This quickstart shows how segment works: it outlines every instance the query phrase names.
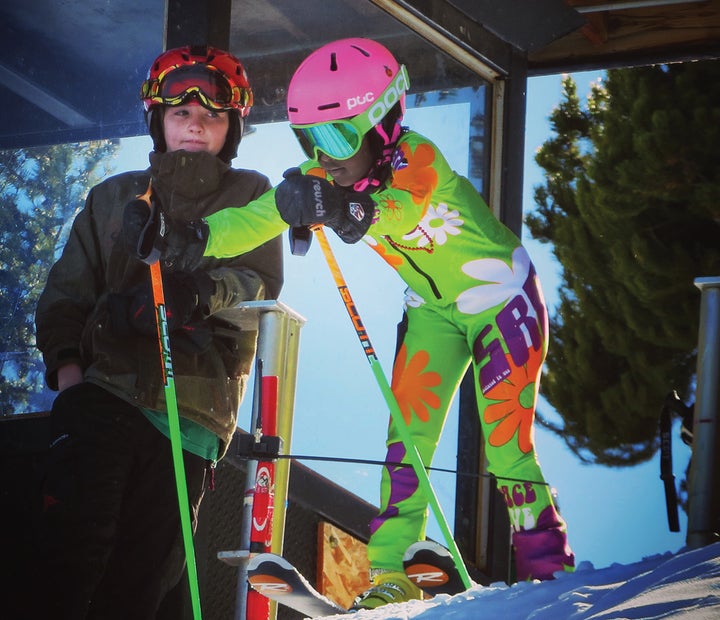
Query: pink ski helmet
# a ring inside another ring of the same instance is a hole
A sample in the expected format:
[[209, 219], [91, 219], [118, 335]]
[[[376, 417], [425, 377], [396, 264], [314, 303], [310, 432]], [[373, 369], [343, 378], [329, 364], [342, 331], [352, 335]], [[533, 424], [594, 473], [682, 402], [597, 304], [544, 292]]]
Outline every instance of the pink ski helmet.
[[[405, 94], [409, 85], [407, 71], [384, 46], [372, 40], [361, 38], [348, 38], [326, 44], [309, 55], [295, 71], [288, 88], [287, 104], [290, 123], [307, 155], [316, 159], [321, 151], [333, 159], [346, 159], [358, 152], [364, 135], [374, 128], [378, 131], [386, 147], [396, 142], [400, 134], [400, 121], [405, 110]], [[382, 121], [395, 108], [397, 103], [400, 110], [390, 128], [383, 128]]]

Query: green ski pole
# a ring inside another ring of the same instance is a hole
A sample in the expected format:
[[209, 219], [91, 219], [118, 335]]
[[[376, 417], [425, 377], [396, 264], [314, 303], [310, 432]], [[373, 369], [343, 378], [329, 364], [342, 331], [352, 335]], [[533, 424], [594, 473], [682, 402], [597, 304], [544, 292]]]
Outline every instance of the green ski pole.
[[470, 577], [436, 495], [429, 479], [429, 475], [406, 425], [401, 411], [365, 329], [338, 264], [321, 225], [316, 225], [311, 228], [316, 234], [327, 263], [370, 365], [401, 438], [411, 463], [435, 516], [465, 587], [469, 589], [472, 585]]
[[[182, 450], [182, 444], [171, 354], [161, 270], [159, 260], [150, 264], [151, 281], [157, 321], [160, 357], [168, 417], [172, 453], [178, 497], [178, 502], [185, 553], [193, 615], [193, 620], [201, 620], [201, 612], [198, 580], [186, 478]], [[151, 197], [151, 185], [149, 185], [146, 193], [138, 197], [152, 208]]]

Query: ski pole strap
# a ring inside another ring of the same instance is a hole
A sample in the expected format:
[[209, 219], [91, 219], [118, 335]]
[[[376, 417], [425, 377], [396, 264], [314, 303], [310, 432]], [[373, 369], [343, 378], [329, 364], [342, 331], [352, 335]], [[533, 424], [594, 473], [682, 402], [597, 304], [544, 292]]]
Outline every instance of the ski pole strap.
[[675, 480], [672, 463], [672, 409], [667, 398], [660, 415], [660, 437], [661, 441], [660, 456], [660, 477], [663, 481], [665, 494], [668, 524], [670, 532], [678, 532], [680, 531]]
[[445, 516], [430, 481], [427, 470], [405, 423], [404, 418], [386, 377], [345, 282], [344, 278], [321, 225], [316, 225], [311, 228], [315, 233], [334, 280], [381, 391], [390, 412], [392, 420], [397, 428], [420, 485], [435, 516], [465, 587], [469, 588], [473, 585]]
[[[201, 612], [197, 571], [194, 549], [191, 517], [190, 516], [189, 501], [182, 449], [182, 443], [171, 354], [169, 343], [169, 332], [167, 320], [160, 262], [155, 260], [150, 266], [150, 274], [157, 321], [157, 331], [167, 410], [172, 454], [178, 498], [178, 503], [185, 553], [193, 615], [193, 620], [201, 620]], [[152, 190], [150, 182], [145, 193], [137, 198], [146, 202], [152, 210]]]

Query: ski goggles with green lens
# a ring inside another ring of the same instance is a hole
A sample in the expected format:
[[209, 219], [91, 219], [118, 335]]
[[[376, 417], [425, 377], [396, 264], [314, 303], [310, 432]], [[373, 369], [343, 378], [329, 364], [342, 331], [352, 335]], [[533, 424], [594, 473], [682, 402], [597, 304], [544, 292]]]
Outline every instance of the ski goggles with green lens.
[[146, 101], [171, 106], [181, 105], [193, 98], [198, 99], [203, 106], [209, 109], [223, 111], [251, 106], [253, 102], [252, 89], [234, 86], [228, 81], [224, 74], [210, 66], [199, 64], [175, 67], [153, 80], [146, 80], [141, 86], [141, 98]]
[[307, 157], [317, 160], [322, 153], [335, 160], [345, 160], [351, 158], [359, 151], [365, 134], [382, 121], [393, 106], [399, 101], [409, 87], [409, 80], [405, 66], [401, 65], [397, 74], [393, 80], [369, 108], [360, 114], [353, 117], [326, 122], [302, 125], [292, 124], [292, 128]]

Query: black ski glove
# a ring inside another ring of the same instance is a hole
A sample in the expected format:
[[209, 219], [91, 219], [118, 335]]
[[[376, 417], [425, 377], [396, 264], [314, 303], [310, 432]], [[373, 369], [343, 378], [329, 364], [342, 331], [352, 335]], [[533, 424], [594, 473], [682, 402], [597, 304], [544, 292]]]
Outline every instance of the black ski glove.
[[345, 243], [355, 243], [365, 235], [372, 221], [375, 206], [371, 198], [366, 194], [354, 192], [333, 185], [326, 180], [318, 177], [302, 174], [299, 168], [291, 168], [284, 173], [284, 179], [276, 188], [275, 199], [277, 208], [283, 220], [292, 227], [309, 226], [316, 224], [323, 224], [333, 229]]
[[130, 202], [125, 207], [122, 232], [125, 248], [130, 255], [148, 264], [161, 260], [166, 269], [181, 271], [191, 271], [197, 268], [206, 248], [209, 232], [208, 224], [202, 220], [190, 222], [176, 222], [165, 214], [157, 200], [154, 196], [150, 209], [145, 201], [139, 198]]
[[[165, 308], [169, 332], [173, 332], [183, 328], [191, 322], [203, 317], [195, 315], [198, 309], [202, 310], [208, 303], [211, 296], [215, 291], [215, 283], [209, 275], [201, 270], [193, 272], [174, 272], [163, 274], [163, 287], [165, 299]], [[157, 321], [151, 281], [138, 286], [130, 301], [128, 311], [128, 322], [138, 332], [144, 335], [151, 336], [157, 334]]]

